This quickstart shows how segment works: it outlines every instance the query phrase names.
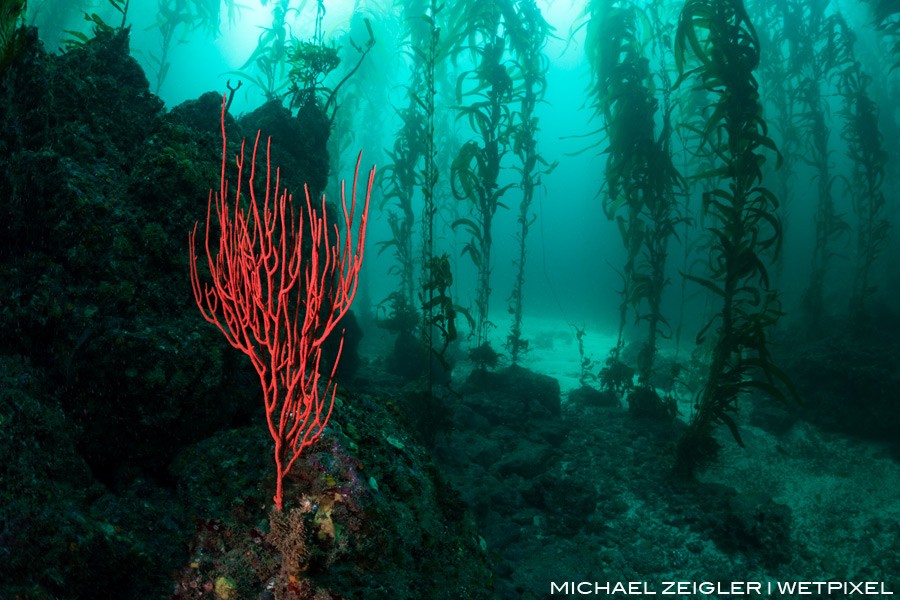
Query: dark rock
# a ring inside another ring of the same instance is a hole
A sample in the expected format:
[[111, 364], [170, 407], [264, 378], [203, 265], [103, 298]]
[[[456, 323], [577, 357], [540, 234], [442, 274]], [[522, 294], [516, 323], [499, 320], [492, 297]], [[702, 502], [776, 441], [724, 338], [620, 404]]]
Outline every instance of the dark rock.
[[493, 469], [501, 477], [513, 474], [529, 479], [536, 477], [541, 474], [552, 464], [558, 455], [550, 446], [524, 443], [517, 448], [506, 454], [494, 465]]
[[490, 420], [494, 425], [505, 424], [512, 427], [522, 427], [531, 420], [552, 419], [559, 418], [561, 411], [560, 390], [558, 381], [551, 377], [533, 372], [516, 365], [495, 372], [479, 369], [472, 372], [463, 389], [467, 403]]
[[601, 391], [586, 385], [584, 385], [569, 392], [569, 402], [574, 405], [582, 408], [589, 407], [608, 407], [619, 406], [620, 404], [617, 394], [611, 390], [607, 390]]
[[792, 550], [790, 534], [792, 521], [790, 508], [761, 493], [739, 493], [727, 486], [705, 484], [702, 499], [703, 520], [710, 529], [710, 535], [720, 549], [728, 553], [739, 553], [769, 569], [790, 561]]
[[[278, 101], [271, 101], [237, 120], [248, 138], [248, 147], [256, 136], [256, 132], [260, 131], [260, 156], [264, 157], [267, 138], [271, 137], [272, 167], [280, 167], [283, 182], [297, 201], [305, 202], [304, 185], [308, 187], [314, 206], [321, 202], [321, 195], [325, 190], [329, 172], [329, 157], [327, 149], [329, 128], [322, 131], [320, 108], [310, 108], [307, 113], [294, 117], [289, 110]], [[332, 205], [340, 201], [339, 189], [329, 194]]]

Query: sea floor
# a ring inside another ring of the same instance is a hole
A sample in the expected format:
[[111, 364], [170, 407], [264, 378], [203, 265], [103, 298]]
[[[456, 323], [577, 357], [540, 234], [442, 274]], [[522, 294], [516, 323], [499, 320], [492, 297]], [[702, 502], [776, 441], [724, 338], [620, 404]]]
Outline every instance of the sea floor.
[[[569, 393], [592, 380], [615, 343], [615, 333], [585, 328], [581, 353], [574, 327], [558, 321], [530, 319], [523, 337], [530, 340], [530, 350], [519, 365], [559, 383], [561, 412], [558, 418], [541, 417], [542, 423], [521, 418], [495, 421], [479, 407], [496, 403], [499, 412], [515, 406], [516, 399], [504, 399], [502, 391], [468, 390], [456, 410], [454, 427], [437, 448], [438, 463], [477, 516], [496, 561], [499, 598], [546, 598], [553, 582], [663, 581], [879, 581], [899, 594], [900, 550], [900, 467], [886, 445], [823, 430], [774, 403], [757, 406], [748, 400], [737, 418], [745, 448], [735, 443], [725, 427], [715, 432], [722, 448], [718, 460], [698, 473], [694, 483], [672, 481], [671, 459], [679, 425], [659, 426], [630, 416], [625, 406], [585, 407], [569, 401]], [[689, 418], [693, 396], [682, 387], [678, 401], [680, 422]], [[462, 362], [454, 372], [454, 380], [465, 381], [471, 366]], [[586, 381], [581, 366], [582, 357], [592, 362]], [[498, 322], [497, 332], [508, 331], [508, 323]], [[673, 350], [664, 348], [659, 356], [672, 358]]]

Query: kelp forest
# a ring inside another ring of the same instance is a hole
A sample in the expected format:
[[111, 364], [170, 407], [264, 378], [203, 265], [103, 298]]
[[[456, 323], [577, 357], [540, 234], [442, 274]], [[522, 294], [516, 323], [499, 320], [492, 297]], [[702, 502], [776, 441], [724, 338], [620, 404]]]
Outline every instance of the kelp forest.
[[503, 599], [660, 594], [674, 581], [680, 597], [843, 597], [900, 593], [900, 308], [900, 235], [900, 3], [882, 0], [0, 0], [0, 599]]

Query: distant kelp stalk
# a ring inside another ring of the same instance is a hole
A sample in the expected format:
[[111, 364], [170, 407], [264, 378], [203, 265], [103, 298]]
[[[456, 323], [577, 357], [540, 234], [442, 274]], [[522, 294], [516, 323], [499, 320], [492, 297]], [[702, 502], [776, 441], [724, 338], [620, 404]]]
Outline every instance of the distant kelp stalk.
[[616, 221], [626, 250], [626, 260], [621, 272], [622, 282], [618, 337], [600, 377], [605, 388], [624, 392], [631, 389], [635, 369], [622, 363], [621, 352], [625, 345], [624, 330], [629, 313], [634, 312], [636, 321], [647, 323], [647, 336], [639, 353], [636, 367], [639, 388], [628, 395], [647, 409], [650, 403], [669, 416], [674, 416], [674, 402], [662, 402], [651, 384], [659, 337], [672, 335], [669, 323], [662, 311], [663, 292], [668, 282], [666, 271], [669, 243], [678, 225], [685, 222], [678, 204], [678, 196], [684, 194], [684, 181], [672, 161], [670, 142], [672, 133], [670, 92], [665, 50], [659, 45], [655, 59], [660, 71], [662, 103], [646, 51], [654, 47], [651, 41], [662, 34], [663, 20], [655, 5], [642, 12], [632, 2], [617, 0], [592, 0], [585, 47], [592, 67], [592, 84], [590, 90], [595, 115], [603, 120], [606, 137], [606, 179], [603, 207], [608, 218]]

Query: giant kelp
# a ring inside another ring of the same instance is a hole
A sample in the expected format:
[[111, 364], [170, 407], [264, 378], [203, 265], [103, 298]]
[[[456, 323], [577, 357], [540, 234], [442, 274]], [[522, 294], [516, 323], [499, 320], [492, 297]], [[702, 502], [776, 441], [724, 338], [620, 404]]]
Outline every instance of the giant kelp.
[[[765, 174], [764, 183], [772, 188], [779, 201], [777, 211], [781, 224], [783, 237], [787, 238], [802, 155], [799, 150], [803, 141], [803, 128], [797, 126], [798, 114], [798, 104], [794, 96], [803, 58], [798, 51], [804, 38], [802, 23], [803, 14], [798, 5], [788, 0], [748, 3], [748, 11], [767, 25], [757, 30], [760, 40], [760, 64], [758, 70], [761, 82], [761, 101], [768, 107], [769, 123], [780, 152], [781, 162], [780, 168]], [[774, 264], [777, 274], [781, 276], [784, 266], [784, 256], [779, 254]]]
[[586, 46], [593, 70], [591, 93], [596, 114], [603, 119], [607, 138], [606, 187], [603, 204], [607, 218], [616, 220], [626, 251], [626, 260], [623, 268], [618, 337], [601, 377], [607, 386], [616, 387], [630, 383], [613, 374], [630, 372], [620, 359], [627, 315], [632, 310], [637, 321], [647, 324], [647, 337], [638, 356], [637, 372], [643, 395], [655, 395], [650, 384], [660, 335], [669, 335], [669, 323], [662, 311], [662, 296], [667, 283], [666, 265], [670, 242], [683, 218], [676, 198], [684, 182], [673, 163], [670, 140], [672, 132], [671, 110], [665, 54], [658, 46], [656, 59], [663, 84], [660, 97], [646, 53], [663, 24], [657, 5], [647, 12], [639, 10], [632, 2], [615, 0], [596, 0], [590, 4], [591, 15]]
[[[167, 77], [172, 65], [169, 59], [169, 54], [175, 44], [182, 43], [190, 33], [202, 32], [211, 37], [218, 35], [222, 17], [221, 10], [223, 3], [218, 0], [159, 0], [155, 26], [160, 32], [160, 45], [158, 53], [150, 53], [149, 57], [156, 69], [155, 93], [159, 94], [161, 88]], [[229, 21], [233, 23], [237, 17], [241, 7], [235, 0], [225, 0], [223, 4], [227, 7]], [[111, 0], [114, 6], [122, 3], [117, 0]], [[125, 2], [126, 9], [123, 14], [127, 13], [127, 2]]]
[[773, 140], [769, 139], [754, 72], [759, 64], [759, 39], [741, 0], [687, 0], [681, 14], [675, 44], [680, 83], [692, 78], [714, 98], [702, 138], [705, 150], [715, 157], [716, 169], [702, 175], [717, 181], [717, 187], [703, 194], [703, 206], [712, 242], [706, 273], [685, 275], [711, 292], [720, 301], [720, 309], [698, 334], [698, 343], [711, 333], [714, 337], [707, 376], [698, 396], [688, 430], [679, 443], [677, 458], [679, 468], [690, 472], [714, 451], [715, 444], [710, 432], [717, 423], [726, 424], [737, 442], [743, 444], [734, 416], [743, 393], [757, 389], [784, 400], [784, 388], [794, 391], [788, 377], [774, 364], [767, 345], [768, 333], [782, 315], [777, 292], [771, 288], [764, 257], [778, 255], [781, 242], [781, 224], [776, 212], [778, 201], [774, 194], [762, 185], [765, 150], [778, 156]]
[[[391, 238], [379, 242], [379, 253], [390, 251], [394, 262], [389, 272], [398, 279], [394, 299], [404, 310], [416, 311], [416, 253], [413, 232], [416, 225], [414, 202], [417, 192], [427, 185], [433, 185], [427, 177], [423, 177], [423, 171], [434, 163], [429, 151], [433, 152], [433, 120], [434, 116], [433, 77], [435, 56], [429, 51], [435, 46], [432, 38], [437, 32], [433, 17], [428, 14], [430, 7], [428, 2], [407, 2], [402, 5], [402, 32], [405, 54], [410, 64], [408, 81], [405, 87], [405, 105], [395, 109], [400, 125], [393, 137], [393, 146], [388, 152], [389, 161], [384, 170], [384, 193], [382, 203], [386, 209]], [[433, 208], [426, 201], [425, 216], [433, 221]], [[429, 237], [432, 227], [425, 224], [423, 234]]]
[[[444, 7], [433, 0], [406, 2], [401, 5], [404, 57], [408, 65], [408, 80], [404, 87], [404, 105], [395, 109], [400, 121], [386, 169], [384, 202], [391, 236], [379, 243], [379, 252], [391, 251], [394, 263], [388, 271], [397, 277], [398, 286], [382, 303], [390, 304], [386, 316], [377, 320], [378, 324], [398, 334], [391, 363], [403, 366], [403, 373], [410, 376], [433, 375], [443, 371], [437, 378], [442, 383], [452, 367], [445, 353], [457, 336], [455, 321], [457, 310], [450, 296], [450, 287], [453, 281], [452, 268], [448, 255], [437, 251], [436, 220], [440, 211], [438, 192], [440, 173], [437, 163], [437, 135], [438, 69], [450, 50], [451, 44], [442, 39], [440, 23], [445, 19]], [[421, 198], [421, 211], [413, 208]], [[422, 213], [417, 223], [416, 213]]]
[[900, 5], [896, 2], [892, 0], [863, 0], [871, 6], [873, 14], [873, 21], [878, 30], [889, 40], [891, 54], [895, 60], [890, 69], [893, 70], [900, 66]]
[[846, 66], [852, 64], [852, 56], [847, 52], [850, 48], [842, 39], [847, 30], [838, 14], [826, 14], [827, 0], [795, 4], [803, 16], [796, 48], [798, 77], [795, 99], [799, 107], [798, 125], [806, 131], [804, 147], [804, 160], [815, 172], [817, 193], [814, 219], [815, 237], [810, 273], [810, 281], [804, 293], [803, 301], [809, 333], [814, 336], [821, 333], [825, 323], [826, 311], [825, 294], [828, 287], [828, 273], [838, 252], [836, 243], [850, 232], [850, 226], [838, 209], [834, 192], [834, 185], [837, 178], [832, 164], [830, 147], [831, 129], [828, 117], [829, 107], [823, 88]]
[[477, 270], [475, 306], [476, 313], [475, 346], [487, 348], [488, 332], [495, 326], [488, 317], [491, 285], [494, 216], [499, 208], [504, 207], [503, 197], [513, 184], [501, 185], [499, 180], [504, 157], [510, 150], [511, 135], [514, 130], [511, 105], [516, 89], [507, 52], [506, 20], [515, 15], [506, 0], [490, 0], [471, 4], [463, 3], [455, 6], [451, 18], [455, 35], [453, 55], [456, 61], [470, 60], [475, 64], [458, 75], [457, 88], [458, 118], [468, 124], [472, 136], [461, 147], [451, 166], [451, 185], [455, 197], [468, 205], [470, 216], [457, 219], [452, 227], [465, 231], [469, 238], [462, 251], [471, 258]]
[[868, 90], [871, 79], [863, 70], [859, 61], [853, 56], [852, 48], [855, 38], [843, 24], [841, 41], [845, 46], [844, 52], [850, 59], [842, 67], [837, 76], [839, 89], [843, 99], [843, 106], [840, 112], [844, 120], [841, 136], [847, 145], [847, 153], [853, 164], [849, 189], [853, 210], [857, 219], [856, 232], [856, 263], [850, 299], [850, 315], [859, 323], [866, 319], [870, 299], [877, 288], [872, 280], [872, 267], [886, 245], [890, 226], [886, 216], [887, 202], [883, 188], [887, 155], [884, 146], [884, 139], [879, 126], [879, 111]]
[[546, 76], [550, 65], [544, 50], [551, 29], [533, 0], [521, 0], [513, 5], [519, 18], [508, 24], [511, 49], [514, 49], [516, 66], [522, 80], [518, 101], [519, 109], [515, 115], [516, 122], [512, 136], [512, 148], [519, 161], [521, 198], [517, 220], [519, 227], [516, 237], [518, 249], [514, 264], [516, 276], [512, 291], [509, 297], [509, 312], [514, 319], [507, 339], [506, 348], [514, 365], [528, 348], [528, 341], [522, 336], [523, 306], [523, 293], [527, 252], [526, 244], [529, 231], [537, 217], [531, 212], [536, 189], [540, 184], [542, 175], [550, 173], [555, 167], [555, 163], [551, 163], [539, 153], [537, 139], [539, 120], [535, 113], [538, 104], [543, 100], [546, 89]]

